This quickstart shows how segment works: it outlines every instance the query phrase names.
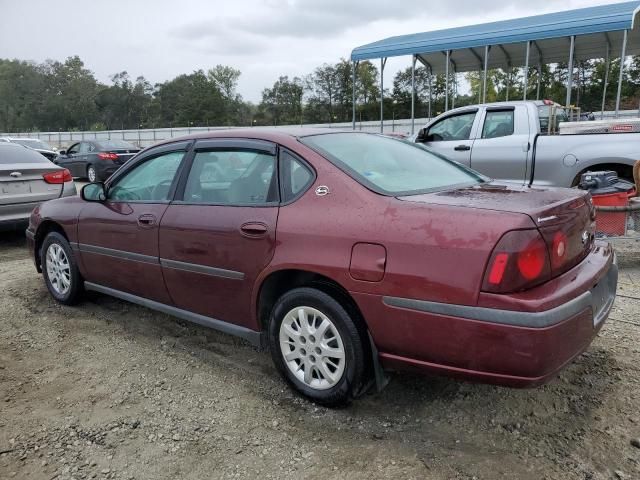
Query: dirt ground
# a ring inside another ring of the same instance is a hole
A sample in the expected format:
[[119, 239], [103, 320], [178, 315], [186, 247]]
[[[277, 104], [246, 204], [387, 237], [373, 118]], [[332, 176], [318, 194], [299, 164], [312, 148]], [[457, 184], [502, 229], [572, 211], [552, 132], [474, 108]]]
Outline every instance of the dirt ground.
[[328, 410], [305, 401], [288, 389], [273, 368], [269, 356], [236, 339], [95, 293], [75, 308], [55, 305], [34, 269], [21, 235], [0, 235], [0, 478], [67, 479], [302, 478], [491, 479], [639, 479], [640, 471], [640, 433], [640, 244], [623, 247], [619, 295], [612, 316], [591, 348], [549, 385], [531, 390], [514, 390], [437, 378], [396, 375], [384, 391], [364, 397], [345, 410]]

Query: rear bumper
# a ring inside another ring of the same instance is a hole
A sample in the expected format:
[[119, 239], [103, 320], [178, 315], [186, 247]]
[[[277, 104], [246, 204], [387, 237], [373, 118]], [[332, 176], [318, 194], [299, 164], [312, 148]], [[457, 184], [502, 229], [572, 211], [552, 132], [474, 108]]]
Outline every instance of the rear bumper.
[[[32, 211], [47, 200], [42, 201], [18, 203], [0, 206], [0, 231], [23, 229], [28, 225], [30, 216]], [[60, 196], [48, 200], [53, 200], [56, 198], [72, 196], [77, 194], [75, 182], [67, 182], [63, 184]]]
[[[585, 261], [555, 281], [565, 286], [554, 288], [555, 296], [546, 289], [525, 295], [505, 296], [501, 300], [481, 298], [479, 304], [492, 305], [473, 307], [358, 294], [354, 295], [367, 321], [384, 367], [395, 370], [409, 370], [441, 374], [465, 379], [516, 387], [534, 386], [546, 382], [587, 348], [602, 327], [613, 305], [617, 285], [618, 269], [611, 247], [601, 245], [593, 251]], [[499, 308], [500, 302], [510, 309]], [[535, 309], [542, 305], [550, 308]]]

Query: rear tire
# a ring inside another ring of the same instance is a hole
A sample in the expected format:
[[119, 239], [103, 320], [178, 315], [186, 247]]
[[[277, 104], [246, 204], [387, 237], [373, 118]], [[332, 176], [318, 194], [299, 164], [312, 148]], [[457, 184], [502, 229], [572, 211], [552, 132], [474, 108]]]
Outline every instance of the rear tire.
[[87, 168], [87, 178], [91, 184], [99, 180], [98, 179], [97, 173], [94, 166], [90, 164]]
[[315, 402], [330, 407], [348, 405], [360, 390], [364, 381], [367, 363], [360, 330], [354, 321], [340, 303], [325, 293], [312, 288], [297, 288], [286, 293], [275, 303], [269, 323], [269, 343], [273, 361], [279, 371], [285, 379], [294, 389]]
[[40, 255], [45, 283], [50, 293], [56, 301], [62, 304], [69, 305], [77, 303], [83, 292], [83, 280], [77, 267], [77, 264], [69, 243], [64, 236], [57, 232], [51, 232], [45, 238], [43, 242]]

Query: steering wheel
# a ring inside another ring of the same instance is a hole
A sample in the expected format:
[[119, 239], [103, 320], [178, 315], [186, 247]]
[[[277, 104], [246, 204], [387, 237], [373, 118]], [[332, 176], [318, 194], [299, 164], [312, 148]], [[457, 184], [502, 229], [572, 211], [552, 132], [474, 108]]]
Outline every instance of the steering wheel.
[[153, 187], [151, 194], [151, 198], [154, 200], [161, 200], [168, 193], [172, 183], [172, 180], [164, 180]]
[[116, 186], [109, 192], [110, 199], [125, 201], [131, 201], [142, 200], [137, 194], [132, 191]]

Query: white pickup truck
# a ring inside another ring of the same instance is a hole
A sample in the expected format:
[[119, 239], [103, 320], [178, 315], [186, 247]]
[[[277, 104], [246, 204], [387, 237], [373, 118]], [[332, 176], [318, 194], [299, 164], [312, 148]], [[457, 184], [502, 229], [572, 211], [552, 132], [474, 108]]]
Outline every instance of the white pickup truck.
[[[632, 166], [640, 157], [640, 133], [595, 133], [560, 135], [549, 133], [557, 130], [557, 123], [568, 120], [565, 110], [549, 101], [517, 101], [460, 107], [440, 115], [424, 127], [412, 139], [449, 158], [468, 166], [492, 178], [522, 183], [566, 187], [576, 186], [582, 173], [589, 171], [614, 170], [622, 178], [632, 180]], [[554, 128], [549, 128], [550, 116]]]

